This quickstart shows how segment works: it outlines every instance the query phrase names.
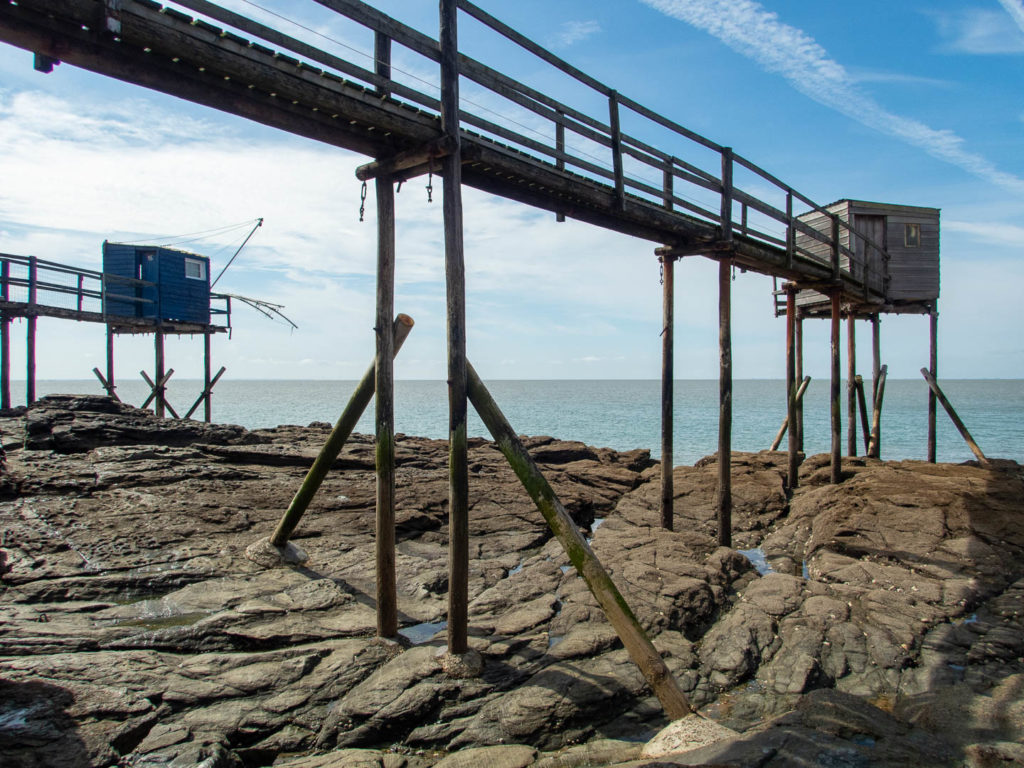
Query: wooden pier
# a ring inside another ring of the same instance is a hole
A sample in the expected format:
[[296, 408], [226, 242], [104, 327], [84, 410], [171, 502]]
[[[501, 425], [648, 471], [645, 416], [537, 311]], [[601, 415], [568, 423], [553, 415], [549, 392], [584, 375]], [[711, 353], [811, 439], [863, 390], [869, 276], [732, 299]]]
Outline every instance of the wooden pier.
[[[854, 318], [872, 318], [875, 358], [873, 451], [879, 451], [878, 421], [885, 382], [878, 351], [878, 316], [883, 313], [913, 311], [936, 315], [935, 303], [892, 294], [892, 261], [883, 232], [857, 224], [848, 211], [819, 205], [739, 153], [694, 132], [591, 77], [466, 0], [439, 0], [439, 41], [357, 0], [316, 0], [321, 5], [364, 27], [372, 37], [374, 65], [370, 68], [205, 0], [181, 0], [165, 7], [149, 0], [23, 0], [0, 4], [0, 40], [34, 52], [36, 68], [46, 73], [62, 62], [179, 97], [373, 158], [355, 174], [364, 183], [375, 181], [378, 204], [377, 364], [373, 381], [377, 396], [378, 632], [385, 637], [395, 634], [393, 526], [394, 491], [391, 338], [395, 258], [392, 184], [429, 172], [443, 177], [450, 421], [450, 534], [448, 652], [454, 660], [467, 658], [468, 476], [466, 461], [467, 386], [480, 401], [483, 384], [471, 376], [466, 347], [462, 185], [652, 242], [664, 269], [663, 463], [662, 525], [672, 528], [671, 488], [674, 262], [685, 256], [706, 256], [720, 263], [720, 427], [718, 489], [719, 541], [730, 544], [730, 477], [732, 382], [729, 276], [733, 266], [783, 279], [786, 298], [789, 449], [789, 488], [794, 487], [803, 438], [802, 405], [796, 388], [802, 377], [802, 318], [824, 316], [832, 321], [832, 480], [841, 481], [840, 317], [849, 317], [851, 350]], [[564, 102], [458, 51], [458, 26], [463, 22], [483, 25], [488, 32], [524, 49], [604, 105], [596, 114]], [[411, 86], [391, 72], [393, 45], [424, 69], [438, 67], [439, 91]], [[580, 550], [569, 535], [566, 547], [603, 606], [614, 588], [590, 552]], [[483, 114], [459, 95], [460, 82], [484, 89], [490, 102], [544, 121], [538, 132], [502, 115], [500, 106]], [[670, 713], [685, 712], [689, 706], [659, 686], [659, 671], [635, 657]], [[543, 480], [520, 466], [523, 482], [546, 514], [559, 503], [539, 492]], [[302, 510], [297, 508], [287, 521], [293, 529]], [[526, 463], [510, 449], [510, 463]], [[633, 632], [626, 617], [619, 632]], [[453, 662], [452, 671], [474, 667]]]

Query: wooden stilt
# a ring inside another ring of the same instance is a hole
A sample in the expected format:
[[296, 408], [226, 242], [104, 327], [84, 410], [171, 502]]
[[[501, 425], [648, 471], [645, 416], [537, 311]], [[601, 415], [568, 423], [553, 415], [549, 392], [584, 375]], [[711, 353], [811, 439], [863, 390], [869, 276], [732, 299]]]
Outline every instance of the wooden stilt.
[[109, 323], [106, 327], [106, 376], [105, 387], [109, 395], [116, 399], [120, 399], [116, 396], [114, 353], [114, 333], [113, 328]]
[[831, 456], [831, 482], [835, 484], [841, 482], [841, 428], [842, 424], [840, 398], [840, 328], [841, 318], [840, 293], [837, 288], [831, 295]]
[[204, 410], [204, 420], [207, 424], [212, 422], [212, 393], [211, 370], [211, 334], [208, 330], [204, 335]]
[[643, 630], [640, 624], [612, 580], [563, 506], [471, 365], [467, 365], [469, 398], [497, 444], [565, 550], [577, 572], [585, 581], [631, 657], [657, 696], [670, 720], [681, 718], [692, 711], [686, 696]]
[[719, 263], [720, 397], [719, 441], [718, 452], [718, 481], [716, 502], [718, 527], [718, 540], [721, 545], [731, 547], [731, 513], [732, 509], [731, 486], [731, 445], [732, 389], [731, 324], [731, 259], [722, 258]]
[[395, 247], [395, 204], [393, 183], [391, 177], [379, 177], [375, 180], [378, 232], [376, 338], [377, 342], [375, 387], [376, 397], [376, 524], [377, 632], [379, 637], [394, 637], [398, 632], [397, 589], [395, 566], [395, 453], [394, 449], [393, 338], [389, 322], [394, 310]]
[[852, 310], [847, 313], [846, 325], [847, 329], [847, 455], [853, 457], [857, 456], [857, 414], [856, 391], [856, 350], [855, 327], [855, 316]]
[[[31, 313], [27, 318], [26, 361], [26, 404], [30, 405], [36, 401], [36, 339], [37, 317]], [[37, 298], [37, 259], [33, 255], [29, 260], [29, 277], [28, 304], [35, 305]]]
[[880, 423], [882, 406], [884, 398], [885, 385], [887, 373], [887, 365], [883, 365], [880, 370], [877, 382], [877, 390], [873, 406], [873, 411], [871, 433], [871, 439], [868, 451], [868, 455], [874, 458], [880, 458]]
[[[795, 342], [796, 314], [796, 287], [789, 283], [786, 287], [787, 306], [786, 317], [786, 380], [787, 402], [787, 425], [797, 425], [796, 365]], [[798, 430], [794, 428], [789, 430], [788, 453], [787, 487], [791, 491], [797, 487], [798, 483], [799, 450], [798, 441]]]
[[[269, 540], [274, 547], [284, 547], [298, 524], [330, 469], [369, 403], [374, 394], [376, 381], [376, 366], [375, 361], [365, 373], [355, 389], [332, 431]], [[393, 323], [393, 351], [397, 354], [414, 325], [412, 318], [400, 313]]]
[[[769, 450], [773, 451], [778, 450], [782, 440], [789, 431], [790, 419], [789, 414], [784, 418], [782, 424], [771, 445]], [[811, 376], [806, 376], [799, 385], [796, 391], [795, 396], [796, 405], [798, 406], [802, 403], [802, 399], [807, 388], [811, 380]]]
[[[11, 317], [4, 311], [0, 316], [0, 408], [7, 409], [11, 408], [10, 375], [10, 329]], [[0, 267], [0, 297], [5, 302], [9, 300], [9, 287], [10, 263], [5, 260]]]
[[37, 317], [31, 314], [27, 319], [26, 360], [26, 405], [32, 405], [36, 399], [36, 382], [35, 378], [36, 368], [36, 339]]
[[870, 444], [870, 430], [863, 380], [861, 376], [857, 375], [855, 379], [861, 422], [861, 428], [865, 451], [865, 455], [868, 455]]
[[[936, 402], [936, 392], [929, 387], [928, 408], [928, 434], [927, 457], [929, 462], [936, 463], [937, 459]], [[937, 381], [938, 374], [937, 369], [937, 332], [938, 314], [937, 309], [934, 305], [929, 316], [930, 322], [930, 340], [929, 371], [932, 379]]]
[[872, 403], [874, 404], [877, 398], [881, 368], [880, 343], [880, 317], [877, 313], [871, 317], [872, 331]]
[[165, 394], [166, 390], [164, 369], [165, 365], [164, 350], [164, 335], [161, 329], [158, 328], [154, 334], [155, 356], [155, 367], [154, 410], [157, 417], [162, 418], [165, 416], [165, 407], [166, 403]]
[[[797, 316], [795, 327], [795, 357], [796, 363], [795, 380], [804, 380], [803, 365], [803, 319]], [[796, 422], [795, 426], [797, 433], [797, 443], [798, 451], [804, 452], [804, 427], [803, 406], [802, 399], [798, 399], [797, 406]]]
[[453, 655], [464, 654], [468, 649], [468, 490], [465, 295], [465, 279], [461, 185], [461, 144], [459, 140], [459, 79], [457, 37], [457, 0], [440, 0], [441, 132], [454, 141], [454, 151], [442, 159], [447, 311], [449, 417], [449, 563], [448, 652]]
[[661, 418], [662, 422], [661, 461], [662, 480], [661, 491], [661, 525], [667, 530], [673, 530], [673, 502], [674, 498], [673, 475], [674, 357], [674, 257], [662, 256], [663, 284], [662, 382], [662, 407]]
[[972, 437], [964, 424], [934, 378], [926, 368], [922, 368], [921, 372], [938, 401], [943, 407], [972, 452], [982, 466], [989, 467], [990, 463]]

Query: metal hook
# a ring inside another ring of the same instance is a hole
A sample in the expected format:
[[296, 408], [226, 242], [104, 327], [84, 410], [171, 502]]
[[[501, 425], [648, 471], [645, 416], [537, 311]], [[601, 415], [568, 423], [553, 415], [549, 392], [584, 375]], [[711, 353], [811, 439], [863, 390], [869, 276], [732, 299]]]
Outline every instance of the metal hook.
[[362, 182], [360, 197], [359, 218], [360, 223], [364, 221], [365, 206], [365, 202], [367, 194], [367, 181]]

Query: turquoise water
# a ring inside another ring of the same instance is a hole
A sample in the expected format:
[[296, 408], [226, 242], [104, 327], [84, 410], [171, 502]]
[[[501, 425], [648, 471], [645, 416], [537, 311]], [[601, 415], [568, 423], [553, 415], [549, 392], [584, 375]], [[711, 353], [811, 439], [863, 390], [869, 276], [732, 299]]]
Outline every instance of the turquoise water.
[[[660, 457], [660, 382], [639, 380], [526, 381], [495, 380], [487, 385], [517, 433], [551, 436], [620, 449], [647, 448]], [[213, 420], [253, 428], [336, 420], [356, 385], [349, 381], [235, 381], [225, 378], [214, 389]], [[990, 457], [1009, 458], [1024, 463], [1024, 380], [947, 380], [940, 384], [983, 451]], [[688, 464], [716, 451], [718, 428], [718, 381], [682, 380], [675, 381], [675, 464]], [[886, 385], [882, 423], [882, 456], [889, 459], [926, 457], [927, 386], [923, 380], [889, 380]], [[739, 380], [734, 383], [733, 449], [754, 451], [768, 448], [785, 416], [784, 382], [775, 380]], [[400, 381], [396, 383], [396, 431], [439, 439], [447, 436], [447, 389], [443, 381]], [[808, 453], [828, 452], [830, 445], [828, 381], [812, 381], [805, 398], [805, 443]], [[974, 458], [940, 406], [938, 416], [938, 460], [956, 462]], [[168, 398], [179, 413], [186, 412], [202, 389], [198, 381], [172, 380]], [[103, 393], [97, 381], [39, 381], [36, 394], [76, 392]], [[149, 390], [143, 382], [119, 382], [118, 393], [126, 402], [141, 404]], [[486, 430], [471, 409], [469, 434], [485, 436]], [[356, 430], [373, 432], [372, 403]], [[11, 382], [14, 403], [24, 402], [24, 382]], [[845, 383], [841, 394], [844, 408], [843, 447], [846, 452]]]

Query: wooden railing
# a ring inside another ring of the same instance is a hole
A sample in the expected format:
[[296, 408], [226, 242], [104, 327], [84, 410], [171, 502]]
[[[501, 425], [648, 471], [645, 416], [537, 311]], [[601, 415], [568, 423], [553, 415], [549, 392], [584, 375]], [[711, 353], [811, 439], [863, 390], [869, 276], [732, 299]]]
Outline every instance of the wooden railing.
[[[585, 93], [598, 93], [607, 103], [606, 117], [598, 117], [548, 95], [463, 53], [457, 58], [460, 76], [531, 120], [541, 120], [538, 128], [523, 124], [500, 109], [479, 107], [471, 96], [461, 98], [460, 123], [467, 136], [494, 141], [563, 172], [612, 187], [617, 208], [630, 203], [650, 203], [716, 226], [722, 242], [729, 242], [734, 235], [784, 252], [788, 268], [804, 260], [830, 267], [833, 279], [848, 278], [867, 287], [883, 285], [884, 275], [870, 274], [871, 264], [857, 255], [856, 238], [888, 259], [885, 249], [842, 219], [743, 156], [646, 107], [587, 74], [466, 0], [458, 0], [458, 8], [466, 15], [535, 56], [585, 88], [583, 101], [593, 102]], [[388, 99], [437, 115], [441, 106], [437, 96], [392, 76], [399, 68], [366, 68], [258, 22], [204, 0], [176, 0], [176, 5], [279, 48], [275, 56], [307, 69], [314, 63], [324, 77], [344, 76]], [[440, 60], [439, 42], [359, 0], [316, 0], [319, 4], [374, 32], [375, 41], [366, 48], [378, 52], [394, 43], [436, 65]], [[800, 220], [794, 208], [798, 203], [831, 219], [831, 231], [822, 232]], [[656, 146], [648, 136], [660, 130], [673, 135], [672, 153]], [[827, 257], [797, 244], [797, 233], [826, 246]], [[772, 194], [754, 194], [743, 187], [750, 184], [767, 185]], [[210, 27], [224, 37], [234, 33]], [[282, 50], [302, 58], [292, 61]], [[851, 267], [840, 267], [844, 256]], [[407, 81], [425, 82], [406, 76]]]

